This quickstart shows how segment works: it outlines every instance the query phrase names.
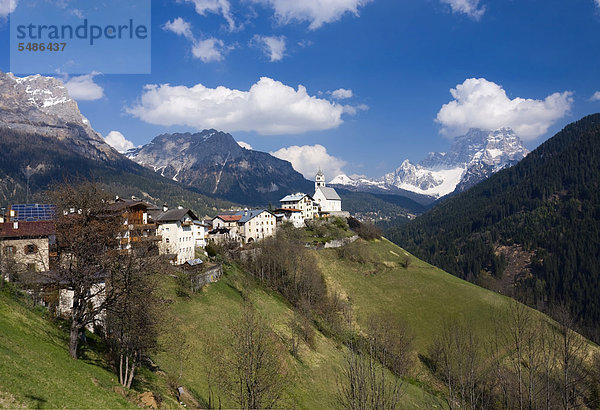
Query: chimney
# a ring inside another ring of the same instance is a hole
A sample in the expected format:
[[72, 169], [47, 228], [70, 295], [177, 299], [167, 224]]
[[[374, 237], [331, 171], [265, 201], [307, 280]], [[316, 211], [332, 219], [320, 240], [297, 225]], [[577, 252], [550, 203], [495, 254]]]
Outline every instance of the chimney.
[[244, 216], [247, 216], [248, 214], [248, 208], [245, 208], [244, 211]]
[[18, 221], [14, 221], [13, 224], [13, 228], [14, 230], [18, 230], [19, 228], [19, 223]]
[[179, 210], [182, 210], [183, 208], [180, 204], [178, 207]]
[[165, 204], [163, 206], [163, 212], [167, 212], [168, 210], [168, 206], [169, 205]]

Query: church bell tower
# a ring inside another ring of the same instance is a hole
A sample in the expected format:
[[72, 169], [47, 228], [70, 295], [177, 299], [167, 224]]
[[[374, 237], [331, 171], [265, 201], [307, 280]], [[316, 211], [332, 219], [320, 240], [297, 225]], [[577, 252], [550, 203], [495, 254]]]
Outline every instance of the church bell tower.
[[315, 191], [320, 187], [324, 187], [326, 186], [325, 181], [325, 177], [322, 171], [319, 169], [318, 173], [316, 174], [315, 181]]

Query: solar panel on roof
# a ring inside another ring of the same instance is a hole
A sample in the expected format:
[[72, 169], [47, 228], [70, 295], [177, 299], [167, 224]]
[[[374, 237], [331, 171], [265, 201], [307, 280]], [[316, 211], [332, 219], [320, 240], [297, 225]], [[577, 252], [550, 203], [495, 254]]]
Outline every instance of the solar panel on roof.
[[54, 219], [56, 206], [49, 204], [17, 204], [11, 206], [10, 217], [12, 221], [22, 221], [26, 222], [47, 221]]

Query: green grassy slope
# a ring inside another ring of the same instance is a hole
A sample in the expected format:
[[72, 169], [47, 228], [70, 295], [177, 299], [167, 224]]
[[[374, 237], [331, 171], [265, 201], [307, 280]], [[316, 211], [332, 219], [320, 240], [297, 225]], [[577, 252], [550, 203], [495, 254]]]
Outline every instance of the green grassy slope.
[[118, 384], [114, 375], [100, 366], [98, 358], [91, 355], [88, 360], [74, 360], [69, 357], [67, 334], [46, 319], [41, 313], [33, 311], [22, 303], [16, 300], [5, 291], [0, 291], [0, 407], [12, 408], [16, 407], [37, 408], [113, 408], [136, 407], [123, 397], [113, 391], [112, 387]]
[[366, 326], [369, 316], [377, 312], [387, 311], [406, 322], [415, 334], [416, 347], [419, 353], [423, 353], [441, 327], [442, 323], [450, 318], [467, 319], [482, 334], [491, 333], [492, 319], [499, 318], [508, 310], [510, 299], [460, 279], [447, 273], [412, 256], [408, 268], [402, 267], [403, 259], [407, 254], [403, 249], [384, 239], [379, 241], [367, 242], [361, 240], [360, 245], [366, 248], [367, 260], [365, 264], [339, 259], [336, 250], [326, 250], [317, 252], [319, 264], [331, 287], [350, 297], [359, 326]]
[[[202, 293], [193, 294], [188, 297], [176, 297], [176, 284], [170, 281], [166, 286], [166, 293], [174, 300], [173, 313], [177, 319], [173, 326], [182, 333], [174, 344], [165, 343], [165, 349], [157, 358], [158, 365], [168, 374], [177, 375], [182, 369], [182, 377], [179, 382], [192, 392], [200, 406], [206, 406], [208, 398], [208, 379], [207, 374], [219, 349], [207, 351], [208, 342], [220, 347], [227, 343], [228, 333], [227, 327], [229, 322], [239, 317], [243, 300], [239, 290], [245, 281], [244, 274], [233, 268], [227, 268], [225, 277], [219, 282], [206, 287]], [[301, 345], [298, 360], [290, 354], [286, 356], [286, 360], [290, 384], [282, 403], [283, 407], [291, 407], [311, 409], [318, 408], [336, 408], [337, 381], [343, 365], [346, 348], [317, 332], [314, 350], [305, 345]], [[264, 289], [254, 283], [244, 284], [249, 287], [248, 297], [280, 338], [282, 344], [286, 346], [286, 338], [290, 336], [287, 324], [294, 314], [291, 308], [280, 296]], [[402, 408], [415, 408], [424, 407], [426, 402], [441, 407], [442, 403], [415, 385], [409, 385], [403, 399]], [[222, 403], [224, 408], [236, 406], [229, 396], [221, 395]], [[183, 342], [187, 346], [183, 355], [180, 348]]]

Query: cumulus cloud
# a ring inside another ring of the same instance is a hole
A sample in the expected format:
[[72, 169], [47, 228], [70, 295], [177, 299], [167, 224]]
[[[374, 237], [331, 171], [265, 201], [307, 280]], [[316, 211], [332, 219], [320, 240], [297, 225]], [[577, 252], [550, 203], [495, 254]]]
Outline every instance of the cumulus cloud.
[[313, 30], [319, 28], [324, 24], [339, 20], [344, 14], [349, 13], [359, 16], [359, 8], [370, 2], [372, 0], [331, 0], [327, 1], [319, 0], [251, 0], [256, 3], [260, 3], [268, 5], [274, 9], [276, 18], [280, 23], [285, 24], [295, 21], [305, 21], [310, 23], [309, 28]]
[[436, 121], [442, 125], [442, 133], [449, 136], [455, 136], [465, 133], [470, 128], [495, 129], [502, 127], [511, 127], [523, 140], [532, 140], [547, 132], [548, 128], [556, 121], [568, 113], [573, 103], [572, 92], [567, 91], [550, 95], [543, 100], [518, 98], [511, 99], [507, 96], [505, 90], [499, 85], [482, 78], [470, 78], [449, 91], [455, 100], [443, 105], [437, 116]]
[[253, 147], [249, 144], [243, 141], [236, 141], [239, 146], [246, 149], [251, 150], [253, 150]]
[[191, 51], [193, 57], [202, 60], [204, 63], [222, 61], [227, 53], [232, 48], [226, 46], [222, 40], [213, 37], [205, 39], [197, 39], [193, 34], [191, 24], [180, 17], [178, 17], [172, 21], [168, 21], [162, 26], [163, 30], [172, 32], [176, 34], [184, 37], [189, 40], [192, 45]]
[[180, 17], [179, 17], [171, 21], [167, 21], [163, 26], [163, 30], [170, 31], [178, 35], [180, 35], [191, 40], [195, 40], [191, 30], [191, 24]]
[[104, 91], [102, 87], [94, 82], [94, 78], [101, 73], [93, 72], [90, 74], [73, 77], [67, 81], [64, 84], [72, 98], [79, 101], [91, 101], [101, 99], [104, 95]]
[[204, 16], [208, 12], [222, 15], [227, 22], [230, 30], [234, 30], [236, 27], [236, 25], [231, 12], [231, 6], [228, 0], [182, 0], [188, 3], [193, 3], [195, 7], [197, 13]]
[[255, 35], [251, 41], [251, 45], [254, 45], [262, 49], [266, 56], [269, 57], [271, 62], [280, 61], [283, 57], [286, 49], [286, 45], [285, 36], [265, 36]]
[[294, 168], [308, 179], [313, 180], [318, 170], [321, 169], [328, 180], [332, 179], [337, 176], [344, 173], [342, 169], [347, 163], [339, 158], [329, 154], [324, 146], [318, 144], [313, 146], [308, 145], [300, 146], [291, 146], [286, 148], [282, 148], [270, 154], [276, 157], [291, 162]]
[[595, 0], [596, 5], [599, 7], [600, 7], [600, 0]]
[[[590, 101], [594, 102], [595, 101], [600, 101], [600, 91], [596, 91], [590, 98]], [[596, 0], [599, 2], [600, 2], [600, 0]]]
[[454, 13], [462, 13], [467, 15], [475, 20], [479, 20], [485, 12], [485, 6], [479, 6], [479, 0], [441, 0], [442, 2], [449, 5]]
[[338, 100], [352, 98], [353, 94], [352, 90], [340, 88], [331, 92], [331, 96], [335, 99]]
[[211, 62], [221, 61], [224, 59], [225, 55], [230, 49], [229, 47], [226, 47], [223, 41], [219, 39], [215, 38], [207, 38], [209, 39], [195, 41], [192, 48], [192, 53], [194, 57], [199, 59], [206, 63]]
[[248, 91], [230, 89], [225, 87], [209, 88], [200, 83], [192, 87], [164, 85], [146, 85], [139, 101], [132, 107], [126, 108], [127, 112], [149, 123], [166, 126], [179, 125], [193, 127], [197, 129], [214, 128], [230, 132], [237, 131], [252, 131], [262, 134], [295, 134], [310, 131], [335, 128], [343, 123], [342, 116], [345, 112], [344, 106], [308, 94], [306, 88], [300, 84], [297, 89], [263, 76], [257, 83], [253, 84]]
[[105, 141], [119, 152], [123, 153], [130, 149], [135, 148], [135, 145], [130, 141], [125, 138], [123, 134], [118, 131], [111, 131], [105, 138], [104, 136]]
[[16, 9], [17, 5], [17, 0], [0, 0], [0, 18], [5, 18]]

